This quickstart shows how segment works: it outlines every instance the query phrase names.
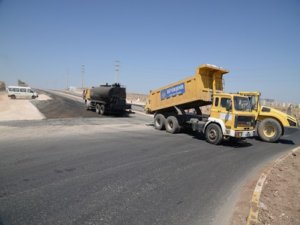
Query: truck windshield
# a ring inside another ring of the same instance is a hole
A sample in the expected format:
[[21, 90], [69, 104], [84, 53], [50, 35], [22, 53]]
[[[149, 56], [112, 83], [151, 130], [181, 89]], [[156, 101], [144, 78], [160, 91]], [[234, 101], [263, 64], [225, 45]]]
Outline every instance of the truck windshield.
[[251, 104], [251, 108], [253, 109], [257, 109], [257, 100], [256, 96], [249, 96], [249, 99]]
[[249, 100], [249, 98], [245, 97], [241, 97], [235, 96], [234, 99], [234, 107], [236, 111], [249, 111], [250, 113], [251, 109], [251, 104]]

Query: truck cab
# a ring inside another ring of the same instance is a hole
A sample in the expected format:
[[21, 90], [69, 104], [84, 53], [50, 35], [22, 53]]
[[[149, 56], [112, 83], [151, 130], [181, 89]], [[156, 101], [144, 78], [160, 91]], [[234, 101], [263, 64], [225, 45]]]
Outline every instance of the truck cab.
[[250, 137], [254, 136], [255, 126], [255, 115], [251, 111], [251, 105], [249, 100], [247, 97], [236, 94], [222, 93], [217, 93], [219, 94], [214, 94], [212, 103], [210, 116], [206, 120], [198, 121], [196, 126], [193, 126], [193, 130], [197, 130], [203, 132], [208, 142], [214, 144], [219, 144], [224, 139], [228, 138], [232, 138], [237, 139]]
[[255, 116], [255, 120], [257, 121], [256, 126], [256, 132], [259, 138], [264, 141], [269, 142], [277, 142], [282, 135], [287, 135], [292, 133], [298, 130], [298, 124], [296, 119], [292, 116], [271, 107], [263, 106], [260, 104], [260, 100], [261, 92], [239, 92], [239, 94], [248, 97], [251, 103], [251, 109]]
[[249, 131], [253, 131], [255, 126], [255, 115], [251, 111], [251, 106], [250, 102], [248, 98], [240, 95], [232, 94], [223, 93], [214, 95], [213, 104], [211, 108], [211, 112], [210, 116], [209, 121], [218, 121], [218, 119], [224, 134], [224, 135], [228, 135], [232, 137], [246, 137], [253, 136], [253, 133]]

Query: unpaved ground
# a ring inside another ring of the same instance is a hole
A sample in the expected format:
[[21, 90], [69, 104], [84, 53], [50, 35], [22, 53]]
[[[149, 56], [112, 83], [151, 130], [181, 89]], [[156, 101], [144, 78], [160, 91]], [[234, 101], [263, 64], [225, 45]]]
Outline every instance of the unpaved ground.
[[291, 154], [281, 162], [277, 163], [271, 171], [266, 180], [262, 193], [260, 201], [259, 218], [259, 225], [299, 225], [300, 223], [300, 150], [295, 153]]
[[[259, 221], [256, 225], [300, 225], [300, 151], [295, 153], [291, 153], [282, 161], [275, 164], [273, 163], [268, 165], [257, 173], [259, 174], [270, 169], [270, 172], [264, 184], [260, 200], [259, 217], [258, 216]], [[251, 198], [259, 175], [256, 175], [250, 179], [243, 186], [231, 220], [230, 225], [245, 225], [247, 222], [247, 218], [249, 214]]]
[[52, 99], [45, 95], [41, 94], [38, 98], [34, 100], [24, 99], [16, 99], [14, 100], [9, 98], [6, 93], [1, 93], [0, 96], [0, 121], [22, 120], [40, 120], [45, 118], [43, 114], [30, 102], [35, 101], [42, 101]]

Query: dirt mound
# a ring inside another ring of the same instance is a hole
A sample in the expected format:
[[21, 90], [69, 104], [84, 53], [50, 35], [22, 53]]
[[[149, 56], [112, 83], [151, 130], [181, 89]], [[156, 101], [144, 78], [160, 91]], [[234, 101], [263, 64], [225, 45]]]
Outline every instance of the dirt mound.
[[259, 218], [259, 225], [269, 224], [276, 225], [281, 225], [285, 224], [294, 225], [299, 225], [300, 223], [300, 156], [300, 151], [296, 153], [291, 154], [286, 158], [275, 166], [271, 171], [266, 180], [262, 193], [260, 201], [260, 206], [258, 220]]
[[[0, 94], [0, 121], [22, 120], [40, 120], [45, 118], [43, 114], [30, 102], [32, 101], [38, 101], [38, 100], [16, 99], [15, 100], [11, 99], [7, 96], [7, 92], [6, 94], [5, 92]], [[44, 99], [49, 99], [49, 97], [45, 96], [41, 96], [43, 100]]]

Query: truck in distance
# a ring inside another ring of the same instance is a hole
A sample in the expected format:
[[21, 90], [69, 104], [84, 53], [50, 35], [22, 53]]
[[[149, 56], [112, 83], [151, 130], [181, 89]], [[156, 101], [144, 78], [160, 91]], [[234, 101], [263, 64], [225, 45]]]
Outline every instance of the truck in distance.
[[117, 83], [111, 85], [107, 84], [98, 86], [99, 87], [94, 87], [86, 89], [83, 90], [83, 97], [86, 107], [87, 110], [90, 110], [95, 109], [96, 113], [103, 115], [106, 114], [115, 114], [120, 115], [125, 113], [127, 109], [131, 109], [131, 105], [127, 104], [126, 101], [126, 88]]
[[293, 117], [285, 113], [275, 109], [271, 107], [263, 106], [260, 104], [260, 100], [261, 92], [240, 92], [238, 93], [249, 98], [252, 106], [252, 110], [255, 115], [256, 123], [256, 132], [259, 138], [264, 141], [269, 142], [277, 142], [282, 135], [287, 135], [292, 133], [298, 130], [298, 124], [296, 118]]
[[[250, 137], [254, 136], [255, 126], [255, 116], [251, 109], [249, 98], [238, 94], [223, 93], [223, 77], [228, 71], [222, 68], [208, 64], [204, 64], [197, 68], [195, 75], [174, 83], [154, 90], [149, 93], [145, 107], [145, 111], [154, 115], [154, 128], [160, 130], [166, 129], [168, 133], [177, 133], [183, 128], [189, 128], [204, 133], [207, 142], [214, 144], [220, 144], [222, 140], [230, 137], [236, 139]], [[201, 107], [211, 105], [210, 115], [206, 115], [202, 114]], [[192, 109], [197, 113], [190, 114], [185, 111]]]

